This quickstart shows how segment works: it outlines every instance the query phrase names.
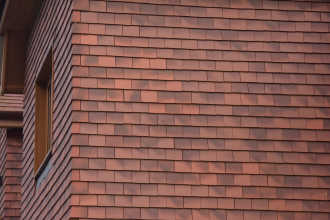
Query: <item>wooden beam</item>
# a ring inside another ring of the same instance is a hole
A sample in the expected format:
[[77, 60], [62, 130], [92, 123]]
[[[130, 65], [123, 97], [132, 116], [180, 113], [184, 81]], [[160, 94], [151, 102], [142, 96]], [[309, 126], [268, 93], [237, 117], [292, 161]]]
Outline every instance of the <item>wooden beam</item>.
[[7, 40], [8, 36], [6, 33], [3, 38], [3, 42], [1, 43], [3, 43], [2, 47], [3, 45], [2, 51], [2, 55], [1, 60], [2, 58], [1, 75], [1, 89], [0, 94], [3, 94], [5, 90], [6, 85], [5, 81], [6, 82], [5, 74], [6, 72], [6, 67], [7, 55], [6, 57], [7, 49]]
[[0, 118], [0, 128], [21, 128], [23, 125], [23, 121], [21, 120], [1, 120]]

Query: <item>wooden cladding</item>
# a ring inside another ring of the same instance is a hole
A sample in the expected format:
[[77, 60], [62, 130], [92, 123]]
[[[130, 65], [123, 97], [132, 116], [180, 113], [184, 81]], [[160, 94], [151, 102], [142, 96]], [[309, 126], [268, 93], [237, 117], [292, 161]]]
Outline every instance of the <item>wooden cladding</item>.
[[51, 148], [52, 128], [52, 113], [53, 81], [52, 52], [50, 52], [45, 60], [40, 73], [38, 75], [35, 88], [35, 96], [36, 100], [35, 109], [35, 159], [34, 170], [37, 175], [49, 156]]

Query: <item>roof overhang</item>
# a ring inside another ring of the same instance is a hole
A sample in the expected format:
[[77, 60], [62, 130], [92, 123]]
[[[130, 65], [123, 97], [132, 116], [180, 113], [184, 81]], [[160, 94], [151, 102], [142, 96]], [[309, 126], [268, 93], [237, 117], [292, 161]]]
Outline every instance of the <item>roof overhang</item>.
[[29, 1], [25, 0], [0, 0], [0, 37], [3, 39], [0, 39], [0, 72], [1, 70], [0, 79], [0, 128], [16, 128], [22, 127], [23, 122], [23, 101], [25, 66], [26, 51], [28, 38], [39, 10], [42, 0], [33, 0]]
[[1, 2], [0, 9], [3, 8], [1, 16], [0, 30], [0, 34], [3, 34], [7, 31], [29, 31], [33, 25], [35, 18], [38, 13], [42, 0], [34, 0], [30, 1], [18, 0], [0, 0]]
[[18, 94], [23, 93], [24, 87], [25, 58], [26, 50], [27, 40], [35, 19], [38, 13], [42, 0], [34, 0], [30, 1], [22, 0], [0, 0], [0, 10], [1, 14], [0, 25], [0, 34], [3, 38], [2, 43], [2, 53], [1, 78], [1, 93], [14, 93]]

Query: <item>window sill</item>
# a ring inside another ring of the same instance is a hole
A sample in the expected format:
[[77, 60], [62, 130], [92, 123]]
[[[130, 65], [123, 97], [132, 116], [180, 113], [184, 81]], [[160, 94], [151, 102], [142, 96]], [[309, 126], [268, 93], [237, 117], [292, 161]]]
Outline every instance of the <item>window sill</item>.
[[37, 171], [35, 176], [36, 188], [40, 188], [39, 187], [43, 181], [47, 176], [52, 166], [51, 162], [50, 161], [52, 155], [50, 150], [50, 152], [48, 152], [45, 158], [40, 167]]

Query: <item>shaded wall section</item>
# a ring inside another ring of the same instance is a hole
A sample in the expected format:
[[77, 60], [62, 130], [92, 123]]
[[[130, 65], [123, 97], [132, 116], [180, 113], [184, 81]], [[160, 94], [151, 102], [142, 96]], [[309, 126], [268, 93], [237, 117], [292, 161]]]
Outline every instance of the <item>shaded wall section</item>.
[[4, 219], [11, 219], [16, 220], [20, 219], [21, 195], [21, 168], [22, 162], [21, 158], [22, 150], [22, 133], [21, 129], [1, 129], [1, 133], [0, 144], [1, 148], [0, 152], [1, 170], [0, 203], [0, 217]]
[[129, 0], [98, 1], [90, 0], [75, 0], [73, 16], [73, 95], [73, 153], [72, 164], [74, 171], [72, 217], [87, 219], [111, 218], [122, 219], [195, 219], [250, 220], [319, 219], [325, 220], [329, 218], [330, 174], [330, 134], [329, 59], [330, 47], [329, 20], [329, 2], [319, 1], [265, 1]]
[[[0, 143], [1, 149], [0, 153], [1, 169], [0, 167], [1, 176], [4, 176], [5, 172], [6, 158], [6, 148], [7, 144], [6, 137], [6, 129], [1, 129], [1, 134]], [[3, 217], [5, 213], [5, 191], [3, 186], [1, 187], [0, 200], [0, 216]]]
[[[27, 51], [25, 82], [24, 117], [23, 136], [23, 167], [22, 190], [22, 214], [21, 219], [68, 219], [70, 200], [70, 193], [69, 184], [71, 180], [70, 166], [69, 159], [70, 161], [71, 134], [70, 130], [71, 126], [71, 81], [71, 0], [57, 1], [45, 0], [42, 5], [30, 36]], [[52, 156], [50, 160], [51, 167], [49, 172], [38, 188], [36, 182], [34, 170], [35, 110], [35, 91], [36, 75], [40, 72], [43, 62], [51, 49], [53, 50], [54, 85], [53, 98], [53, 107]]]

